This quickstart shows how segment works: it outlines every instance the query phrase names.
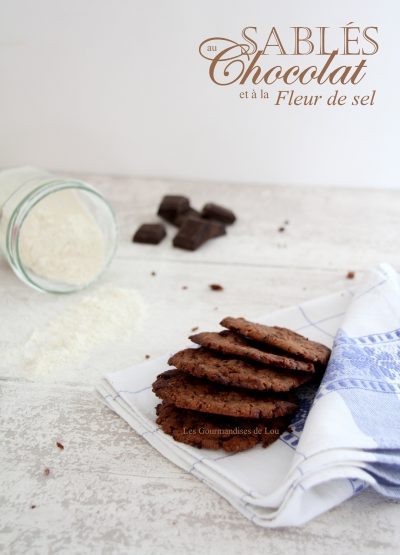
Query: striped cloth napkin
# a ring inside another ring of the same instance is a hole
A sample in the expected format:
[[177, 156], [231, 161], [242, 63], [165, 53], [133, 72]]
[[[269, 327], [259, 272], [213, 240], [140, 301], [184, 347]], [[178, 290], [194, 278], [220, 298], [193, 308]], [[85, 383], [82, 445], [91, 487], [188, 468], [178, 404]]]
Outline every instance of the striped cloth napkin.
[[400, 292], [399, 276], [391, 266], [383, 264], [367, 274], [357, 290], [348, 290], [301, 304], [257, 319], [262, 323], [287, 327], [334, 348], [324, 377], [319, 388], [308, 386], [299, 389], [300, 407], [288, 431], [265, 450], [260, 446], [235, 454], [196, 448], [176, 442], [155, 424], [155, 408], [159, 401], [152, 392], [151, 386], [156, 376], [167, 368], [167, 361], [170, 355], [106, 375], [98, 389], [101, 399], [164, 456], [196, 477], [225, 498], [248, 519], [263, 527], [299, 526], [371, 486], [387, 497], [400, 498]]

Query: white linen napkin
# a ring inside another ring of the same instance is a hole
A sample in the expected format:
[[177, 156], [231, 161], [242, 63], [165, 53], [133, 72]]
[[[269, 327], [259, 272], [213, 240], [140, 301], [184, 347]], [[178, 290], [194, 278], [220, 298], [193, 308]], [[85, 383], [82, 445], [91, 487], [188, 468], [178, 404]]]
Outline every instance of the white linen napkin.
[[223, 496], [247, 518], [264, 527], [300, 525], [358, 493], [370, 485], [383, 494], [395, 498], [400, 498], [400, 289], [398, 275], [389, 265], [383, 264], [367, 274], [357, 291], [351, 289], [304, 303], [257, 319], [262, 323], [288, 327], [312, 339], [333, 347], [331, 359], [320, 387], [305, 386], [299, 389], [300, 407], [287, 431], [274, 443], [265, 449], [260, 446], [235, 454], [196, 448], [176, 442], [155, 424], [155, 408], [159, 401], [152, 392], [151, 386], [156, 376], [167, 368], [168, 355], [105, 376], [98, 390], [105, 403], [125, 420], [165, 457], [192, 474]]

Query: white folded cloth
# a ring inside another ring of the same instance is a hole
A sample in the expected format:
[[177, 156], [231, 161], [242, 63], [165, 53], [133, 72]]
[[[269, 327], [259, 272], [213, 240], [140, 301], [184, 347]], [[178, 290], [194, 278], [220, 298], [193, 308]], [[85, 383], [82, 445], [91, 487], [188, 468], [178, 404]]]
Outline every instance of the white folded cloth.
[[261, 323], [288, 327], [312, 339], [333, 347], [331, 358], [320, 388], [305, 386], [299, 389], [300, 407], [287, 431], [274, 443], [265, 449], [260, 446], [235, 454], [196, 448], [178, 442], [161, 431], [155, 422], [155, 408], [159, 401], [152, 392], [152, 383], [158, 374], [168, 368], [167, 361], [170, 355], [106, 375], [98, 390], [105, 403], [123, 418], [159, 452], [183, 469], [191, 473], [225, 498], [245, 516], [256, 524], [265, 527], [294, 526], [302, 524], [371, 486], [383, 494], [395, 498], [400, 498], [400, 292], [399, 277], [393, 268], [384, 263], [366, 275], [360, 287], [310, 301], [257, 319]]

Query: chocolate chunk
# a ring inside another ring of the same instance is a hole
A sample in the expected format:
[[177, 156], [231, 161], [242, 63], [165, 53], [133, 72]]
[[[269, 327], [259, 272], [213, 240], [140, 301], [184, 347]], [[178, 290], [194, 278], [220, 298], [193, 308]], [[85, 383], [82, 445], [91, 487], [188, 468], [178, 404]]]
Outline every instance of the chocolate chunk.
[[235, 214], [230, 210], [219, 205], [211, 203], [208, 203], [204, 206], [201, 214], [203, 218], [216, 220], [226, 224], [231, 224], [235, 222], [236, 218]]
[[226, 229], [224, 224], [220, 222], [213, 220], [207, 220], [207, 221], [209, 225], [209, 237], [210, 239], [218, 237], [226, 234]]
[[184, 222], [178, 232], [173, 241], [173, 245], [176, 247], [188, 250], [196, 250], [209, 239], [225, 234], [225, 229], [223, 225], [218, 222], [210, 221], [194, 217], [188, 217]]
[[176, 218], [181, 214], [187, 212], [190, 208], [189, 199], [186, 197], [178, 195], [167, 195], [163, 197], [163, 198], [158, 209], [158, 215], [170, 223], [174, 223]]
[[188, 250], [195, 250], [209, 239], [209, 226], [207, 221], [197, 218], [189, 217], [184, 222], [173, 240], [173, 245], [176, 247]]
[[159, 244], [166, 235], [166, 231], [164, 225], [160, 224], [142, 224], [135, 233], [133, 237], [133, 242], [149, 244]]
[[201, 218], [201, 216], [200, 212], [196, 210], [191, 207], [189, 207], [187, 211], [180, 213], [174, 218], [173, 225], [180, 227], [188, 217], [194, 217]]

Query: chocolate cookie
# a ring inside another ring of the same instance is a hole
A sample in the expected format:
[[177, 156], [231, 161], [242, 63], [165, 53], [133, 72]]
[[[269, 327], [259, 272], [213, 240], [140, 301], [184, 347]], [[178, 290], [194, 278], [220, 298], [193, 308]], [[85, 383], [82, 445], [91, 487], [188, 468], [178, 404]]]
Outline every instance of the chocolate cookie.
[[200, 448], [217, 449], [221, 448], [228, 452], [239, 452], [255, 446], [260, 441], [264, 448], [278, 439], [289, 423], [288, 418], [278, 418], [265, 421], [256, 421], [249, 419], [231, 417], [204, 413], [196, 411], [178, 408], [173, 405], [163, 402], [156, 407], [157, 423], [165, 433], [169, 434], [177, 441]]
[[223, 353], [254, 360], [260, 363], [290, 370], [298, 370], [308, 372], [315, 372], [314, 363], [297, 360], [288, 356], [272, 353], [254, 346], [243, 337], [233, 332], [227, 331], [222, 332], [205, 332], [193, 335], [189, 337], [193, 342], [209, 349], [219, 351]]
[[300, 386], [313, 378], [313, 374], [309, 372], [292, 372], [238, 359], [231, 358], [203, 348], [188, 348], [177, 353], [169, 359], [168, 364], [197, 377], [204, 378], [224, 385], [264, 391], [268, 390], [278, 392], [284, 392]]
[[267, 394], [256, 391], [251, 391], [240, 389], [233, 389], [191, 376], [184, 372], [173, 369], [159, 375], [153, 384], [153, 392], [161, 399], [178, 407], [209, 413], [258, 419], [262, 418], [266, 419], [284, 416], [294, 413], [298, 407], [297, 398], [293, 395], [286, 394], [286, 399], [272, 393]]
[[304, 360], [326, 365], [329, 359], [331, 351], [329, 348], [317, 342], [312, 341], [297, 333], [286, 328], [275, 326], [268, 326], [250, 322], [243, 318], [226, 317], [219, 324], [250, 339], [282, 350]]

